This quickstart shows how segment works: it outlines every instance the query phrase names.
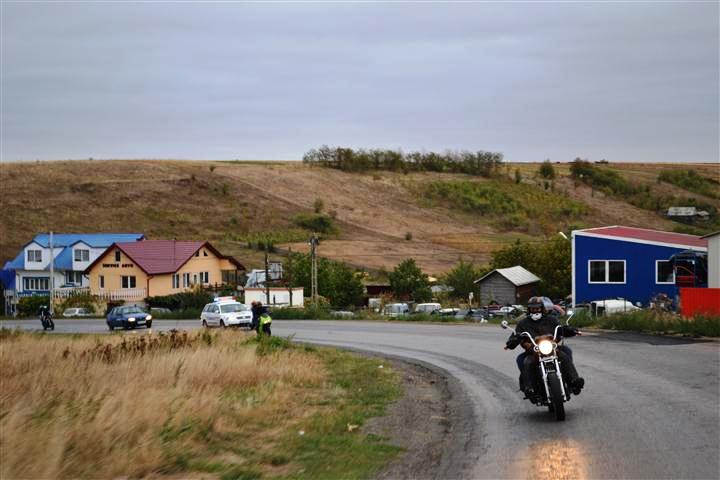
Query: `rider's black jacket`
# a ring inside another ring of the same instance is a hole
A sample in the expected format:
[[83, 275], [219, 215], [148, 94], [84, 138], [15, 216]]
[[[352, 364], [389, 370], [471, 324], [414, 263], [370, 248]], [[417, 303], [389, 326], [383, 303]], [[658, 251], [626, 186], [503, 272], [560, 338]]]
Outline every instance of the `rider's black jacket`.
[[[505, 345], [510, 349], [516, 348], [521, 341], [520, 335], [524, 332], [528, 332], [533, 338], [543, 335], [553, 335], [556, 326], [560, 324], [556, 316], [552, 315], [545, 315], [540, 319], [536, 321], [532, 320], [529, 315], [522, 319], [518, 324], [516, 328], [517, 335], [511, 335]], [[571, 337], [577, 334], [577, 329], [569, 326], [563, 326], [559, 332], [559, 337]]]

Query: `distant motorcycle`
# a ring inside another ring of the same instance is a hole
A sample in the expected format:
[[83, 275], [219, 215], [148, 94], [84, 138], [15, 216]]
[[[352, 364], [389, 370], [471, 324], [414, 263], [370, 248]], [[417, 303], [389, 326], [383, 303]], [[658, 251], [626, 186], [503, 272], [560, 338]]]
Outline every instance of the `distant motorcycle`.
[[[557, 335], [562, 329], [563, 325], [557, 325], [552, 335], [543, 335], [533, 338], [528, 332], [524, 332], [519, 336], [528, 338], [532, 344], [532, 350], [530, 354], [536, 355], [538, 359], [538, 374], [536, 378], [541, 379], [544, 388], [538, 389], [539, 397], [535, 399], [536, 405], [547, 406], [550, 412], [554, 414], [556, 420], [561, 421], [565, 420], [565, 412], [564, 403], [570, 400], [571, 394], [569, 385], [563, 381], [559, 360], [556, 351], [562, 339]], [[509, 327], [507, 320], [500, 323], [503, 329], [509, 329], [516, 335], [516, 331]]]
[[44, 331], [49, 330], [54, 331], [55, 327], [55, 326], [52, 313], [48, 312], [43, 312], [40, 316], [40, 320]]

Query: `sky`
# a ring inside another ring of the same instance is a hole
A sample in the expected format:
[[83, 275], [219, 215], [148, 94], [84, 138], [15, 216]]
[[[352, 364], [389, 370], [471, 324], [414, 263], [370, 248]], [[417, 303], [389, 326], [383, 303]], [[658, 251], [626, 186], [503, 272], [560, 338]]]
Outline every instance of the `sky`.
[[0, 160], [146, 158], [277, 160], [301, 159], [304, 152], [320, 145], [429, 151], [460, 150], [503, 152], [507, 161], [568, 161], [578, 157], [594, 160], [653, 162], [719, 162], [720, 11], [718, 2], [607, 2], [347, 3], [13, 2], [2, 0], [0, 14]]

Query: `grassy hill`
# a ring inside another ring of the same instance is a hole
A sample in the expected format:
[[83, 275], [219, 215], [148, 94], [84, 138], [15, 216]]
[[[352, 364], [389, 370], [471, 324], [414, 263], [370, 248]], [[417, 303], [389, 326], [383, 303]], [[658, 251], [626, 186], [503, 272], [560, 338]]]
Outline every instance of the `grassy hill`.
[[[602, 192], [570, 178], [568, 164], [554, 164], [558, 178], [547, 184], [537, 176], [538, 164], [513, 164], [504, 166], [502, 178], [486, 179], [460, 174], [372, 172], [350, 173], [292, 162], [122, 161], [74, 161], [3, 164], [0, 170], [3, 204], [0, 214], [0, 262], [10, 259], [24, 243], [41, 231], [74, 232], [142, 232], [151, 238], [208, 239], [252, 268], [262, 265], [262, 253], [248, 247], [248, 242], [272, 234], [277, 244], [297, 250], [306, 250], [305, 238], [311, 233], [298, 224], [298, 215], [313, 213], [317, 199], [322, 200], [322, 212], [333, 219], [338, 232], [322, 242], [319, 254], [373, 269], [390, 269], [404, 258], [414, 257], [427, 272], [437, 274], [447, 270], [460, 258], [484, 263], [492, 250], [516, 238], [535, 240], [572, 228], [618, 224], [672, 230], [682, 227], [657, 212], [633, 206], [623, 198]], [[658, 180], [661, 171], [690, 168], [710, 181], [720, 179], [719, 165], [613, 164], [602, 166], [652, 192], [695, 198], [720, 210], [720, 200], [700, 193]], [[520, 170], [521, 183], [514, 182], [515, 170]]]

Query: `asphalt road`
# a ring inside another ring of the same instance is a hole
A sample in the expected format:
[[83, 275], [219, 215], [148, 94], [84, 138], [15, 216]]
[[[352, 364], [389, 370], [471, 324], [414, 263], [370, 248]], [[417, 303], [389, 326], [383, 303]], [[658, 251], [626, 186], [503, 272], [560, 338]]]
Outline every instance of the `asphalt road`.
[[[546, 411], [523, 400], [517, 390], [516, 352], [503, 351], [506, 332], [493, 325], [446, 325], [335, 321], [274, 321], [273, 334], [293, 335], [296, 340], [365, 350], [427, 362], [443, 369], [459, 381], [470, 404], [464, 424], [454, 426], [457, 432], [464, 436], [462, 462], [456, 471], [464, 478], [720, 478], [720, 343], [698, 342], [630, 334], [590, 334], [570, 340], [578, 369], [586, 379], [586, 389], [566, 406], [566, 422], [555, 422]], [[57, 332], [107, 332], [101, 320], [57, 320]], [[197, 328], [198, 322], [154, 320], [155, 331], [175, 328]], [[20, 328], [39, 329], [39, 321], [23, 321]], [[18, 322], [1, 321], [0, 326], [13, 328]]]

